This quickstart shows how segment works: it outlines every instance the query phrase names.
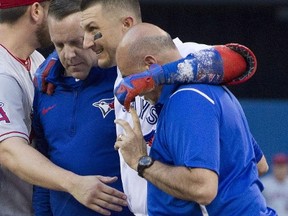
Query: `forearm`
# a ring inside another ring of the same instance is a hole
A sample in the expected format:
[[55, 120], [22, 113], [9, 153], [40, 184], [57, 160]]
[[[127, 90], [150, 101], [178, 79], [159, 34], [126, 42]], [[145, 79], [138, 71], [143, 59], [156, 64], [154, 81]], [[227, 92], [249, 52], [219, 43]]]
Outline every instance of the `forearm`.
[[182, 167], [168, 166], [156, 160], [153, 165], [144, 171], [144, 178], [156, 186], [160, 189], [171, 195], [180, 199], [192, 201], [205, 205], [209, 204], [215, 197], [217, 193], [218, 185], [218, 179], [217, 175], [213, 172], [209, 170], [205, 169], [191, 169], [186, 167]]
[[[162, 79], [161, 76], [161, 72], [160, 75], [155, 74], [158, 79], [154, 78], [156, 80], [156, 84], [187, 83], [203, 83], [218, 84], [230, 82], [234, 79], [243, 75], [249, 66], [244, 56], [235, 51], [228, 47], [223, 45], [217, 45], [219, 46], [214, 46], [208, 49], [204, 49], [196, 53], [192, 53], [186, 57], [177, 61], [166, 64], [162, 66], [163, 70]], [[240, 47], [244, 50], [244, 47], [240, 45], [237, 46]]]
[[32, 184], [51, 189], [55, 190], [59, 190], [69, 192], [78, 176], [55, 165], [40, 153], [32, 147], [28, 145], [27, 141], [25, 139], [17, 137], [13, 137], [5, 140], [0, 143], [0, 163], [19, 177], [24, 180]]

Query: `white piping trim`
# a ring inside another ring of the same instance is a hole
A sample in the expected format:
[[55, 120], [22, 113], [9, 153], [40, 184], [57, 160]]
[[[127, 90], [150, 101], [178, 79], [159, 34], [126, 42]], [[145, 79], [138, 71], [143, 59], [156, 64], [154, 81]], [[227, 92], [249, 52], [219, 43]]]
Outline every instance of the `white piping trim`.
[[199, 94], [205, 98], [211, 103], [214, 105], [215, 105], [214, 99], [213, 101], [209, 96], [202, 92], [197, 89], [193, 88], [184, 88], [186, 89], [182, 89], [178, 90], [171, 95], [170, 98], [177, 93], [183, 91], [193, 91]]
[[209, 215], [205, 206], [204, 205], [200, 205], [201, 211], [203, 216], [209, 216]]

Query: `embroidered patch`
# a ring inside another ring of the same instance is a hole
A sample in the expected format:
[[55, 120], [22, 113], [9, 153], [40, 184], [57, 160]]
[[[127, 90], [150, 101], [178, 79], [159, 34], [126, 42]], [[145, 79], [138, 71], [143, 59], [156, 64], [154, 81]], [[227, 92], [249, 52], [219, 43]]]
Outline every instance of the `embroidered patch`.
[[7, 122], [5, 123], [10, 123], [10, 121], [7, 115], [6, 114], [6, 113], [4, 109], [4, 103], [0, 102], [0, 122], [3, 121]]
[[99, 108], [102, 114], [103, 118], [104, 118], [108, 115], [110, 111], [114, 110], [114, 98], [110, 98], [108, 99], [103, 99], [97, 102], [94, 102], [92, 105], [95, 107]]

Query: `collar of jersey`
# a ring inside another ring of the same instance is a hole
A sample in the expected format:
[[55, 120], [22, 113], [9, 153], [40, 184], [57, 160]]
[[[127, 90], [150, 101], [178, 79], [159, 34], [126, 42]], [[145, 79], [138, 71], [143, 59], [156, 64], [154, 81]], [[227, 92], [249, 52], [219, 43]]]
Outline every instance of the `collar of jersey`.
[[179, 88], [179, 85], [177, 84], [173, 84], [169, 85], [164, 85], [162, 89], [161, 94], [156, 104], [155, 103], [155, 108], [158, 115], [159, 115], [161, 111], [164, 104], [168, 101], [170, 96]]

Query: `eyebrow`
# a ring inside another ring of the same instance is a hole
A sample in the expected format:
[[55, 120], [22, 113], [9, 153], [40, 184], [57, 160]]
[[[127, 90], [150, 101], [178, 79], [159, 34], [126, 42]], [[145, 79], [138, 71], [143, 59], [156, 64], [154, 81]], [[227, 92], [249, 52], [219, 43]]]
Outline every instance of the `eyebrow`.
[[80, 21], [80, 25], [83, 29], [87, 28], [91, 27], [89, 26], [94, 22], [92, 21], [91, 21], [85, 25], [82, 23], [85, 21]]

